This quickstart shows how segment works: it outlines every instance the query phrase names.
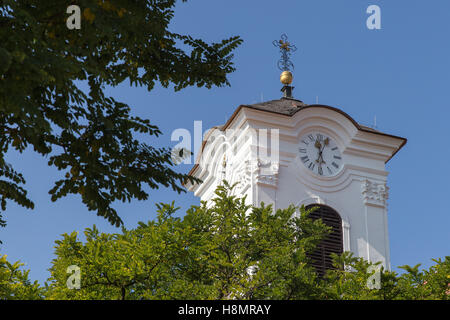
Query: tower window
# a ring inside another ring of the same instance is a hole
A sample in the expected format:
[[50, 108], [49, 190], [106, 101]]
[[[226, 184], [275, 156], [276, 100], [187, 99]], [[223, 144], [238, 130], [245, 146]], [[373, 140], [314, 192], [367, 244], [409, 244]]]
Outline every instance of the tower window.
[[331, 252], [339, 255], [343, 253], [342, 228], [342, 220], [339, 214], [335, 210], [328, 206], [322, 205], [314, 204], [306, 206], [307, 210], [315, 207], [319, 207], [308, 216], [314, 220], [321, 219], [324, 224], [332, 228], [331, 233], [319, 243], [314, 252], [311, 253], [307, 256], [312, 260], [312, 264], [316, 271], [322, 278], [327, 270], [333, 269], [332, 263]]

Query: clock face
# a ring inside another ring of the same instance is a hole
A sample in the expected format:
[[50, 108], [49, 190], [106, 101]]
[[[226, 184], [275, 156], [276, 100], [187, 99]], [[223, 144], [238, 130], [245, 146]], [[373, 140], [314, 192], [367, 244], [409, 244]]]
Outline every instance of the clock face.
[[301, 139], [298, 150], [300, 161], [310, 170], [315, 174], [321, 176], [332, 176], [338, 173], [342, 167], [342, 156], [334, 140], [324, 134], [315, 132], [304, 135]]

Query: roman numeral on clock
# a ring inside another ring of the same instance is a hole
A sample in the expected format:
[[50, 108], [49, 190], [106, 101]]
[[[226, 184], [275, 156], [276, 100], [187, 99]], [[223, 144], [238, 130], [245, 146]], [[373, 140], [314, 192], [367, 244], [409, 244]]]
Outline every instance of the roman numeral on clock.
[[334, 155], [334, 159], [338, 159], [340, 160], [343, 159], [339, 156]]
[[302, 153], [306, 153], [307, 152], [305, 148], [299, 148], [299, 152]]
[[311, 162], [308, 167], [309, 169], [314, 170], [315, 166], [315, 164]]
[[336, 169], [339, 168], [339, 165], [334, 162], [332, 162], [332, 164]]
[[301, 157], [301, 159], [303, 163], [308, 163], [306, 162], [310, 161], [308, 157], [309, 156], [303, 156], [305, 157]]

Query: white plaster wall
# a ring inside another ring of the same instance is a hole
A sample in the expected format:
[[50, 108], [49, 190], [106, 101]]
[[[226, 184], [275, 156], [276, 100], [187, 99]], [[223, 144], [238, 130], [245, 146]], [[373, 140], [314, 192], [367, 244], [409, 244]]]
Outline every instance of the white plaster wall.
[[[227, 141], [228, 151], [223, 151], [223, 143], [220, 139], [207, 143], [203, 151], [203, 160], [194, 174], [205, 182], [201, 185], [188, 188], [203, 200], [208, 201], [214, 197], [214, 190], [224, 178], [232, 183], [239, 183], [234, 193], [247, 196], [247, 203], [259, 206], [261, 202], [273, 205], [274, 209], [285, 208], [292, 204], [299, 206], [316, 203], [325, 204], [335, 209], [340, 215], [343, 221], [343, 245], [345, 251], [352, 251], [356, 255], [375, 262], [380, 260], [386, 268], [390, 268], [389, 245], [387, 222], [387, 191], [386, 182], [388, 173], [385, 169], [385, 163], [400, 146], [403, 141], [398, 138], [359, 131], [351, 121], [339, 112], [324, 108], [311, 108], [298, 112], [291, 117], [253, 110], [243, 108], [227, 128], [235, 131]], [[343, 156], [343, 168], [335, 177], [318, 177], [305, 168], [299, 159], [297, 151], [301, 136], [312, 131], [323, 132], [335, 140]], [[279, 129], [279, 157], [275, 160], [264, 157], [272, 152], [270, 140], [267, 146], [261, 148], [255, 135], [249, 134], [250, 130], [260, 128]], [[222, 159], [226, 159], [225, 168]]]

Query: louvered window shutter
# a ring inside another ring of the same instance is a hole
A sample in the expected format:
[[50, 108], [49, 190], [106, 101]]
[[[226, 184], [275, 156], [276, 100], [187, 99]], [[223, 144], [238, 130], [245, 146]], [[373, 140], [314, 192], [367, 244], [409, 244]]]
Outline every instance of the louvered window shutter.
[[343, 253], [342, 228], [342, 220], [339, 214], [333, 208], [323, 205], [318, 205], [314, 204], [306, 207], [308, 209], [315, 207], [319, 207], [308, 216], [314, 220], [322, 218], [322, 222], [328, 226], [332, 227], [332, 232], [324, 239], [319, 244], [314, 252], [308, 255], [319, 276], [323, 277], [326, 271], [333, 268], [330, 253], [335, 253], [339, 255]]

